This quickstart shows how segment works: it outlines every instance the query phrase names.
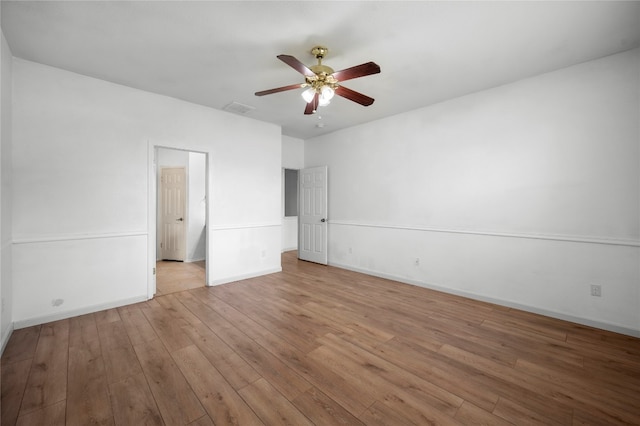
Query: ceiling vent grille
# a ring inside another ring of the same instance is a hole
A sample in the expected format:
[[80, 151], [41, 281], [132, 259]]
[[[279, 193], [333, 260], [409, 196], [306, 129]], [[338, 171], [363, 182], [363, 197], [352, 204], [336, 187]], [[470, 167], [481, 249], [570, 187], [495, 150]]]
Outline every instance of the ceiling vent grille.
[[243, 115], [255, 109], [255, 107], [236, 102], [232, 102], [223, 107], [223, 110]]

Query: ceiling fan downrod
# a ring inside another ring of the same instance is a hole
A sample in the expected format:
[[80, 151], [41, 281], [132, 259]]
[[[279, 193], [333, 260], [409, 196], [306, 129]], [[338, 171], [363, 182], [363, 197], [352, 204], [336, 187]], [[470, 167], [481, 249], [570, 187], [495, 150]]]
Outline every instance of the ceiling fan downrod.
[[326, 76], [333, 74], [335, 72], [332, 68], [322, 64], [322, 60], [328, 52], [328, 48], [323, 46], [315, 46], [310, 52], [315, 56], [318, 61], [318, 64], [313, 66], [309, 67], [312, 71], [318, 75], [323, 74]]

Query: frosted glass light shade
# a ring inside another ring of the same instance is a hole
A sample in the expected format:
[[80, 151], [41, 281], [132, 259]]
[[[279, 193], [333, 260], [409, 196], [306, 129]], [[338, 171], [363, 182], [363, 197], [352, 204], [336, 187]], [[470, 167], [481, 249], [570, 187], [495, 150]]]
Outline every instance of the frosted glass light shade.
[[326, 106], [330, 103], [330, 99], [327, 98], [321, 95], [320, 94], [319, 101], [319, 106]]
[[323, 86], [321, 90], [321, 97], [324, 98], [328, 101], [330, 101], [333, 97], [335, 92], [334, 89], [328, 86]]
[[312, 101], [314, 97], [316, 92], [315, 91], [313, 88], [306, 89], [308, 90], [303, 91], [301, 95], [304, 100], [308, 103]]
[[331, 87], [327, 86], [323, 86], [321, 90], [320, 96], [319, 99], [319, 106], [325, 106], [329, 104], [331, 99], [333, 98], [335, 91]]

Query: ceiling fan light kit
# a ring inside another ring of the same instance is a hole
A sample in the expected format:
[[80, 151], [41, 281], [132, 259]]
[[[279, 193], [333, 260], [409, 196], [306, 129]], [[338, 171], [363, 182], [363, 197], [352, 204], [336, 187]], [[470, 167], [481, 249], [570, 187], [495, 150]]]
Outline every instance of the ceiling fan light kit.
[[328, 105], [333, 97], [337, 95], [345, 98], [364, 106], [372, 105], [375, 99], [342, 86], [339, 82], [373, 74], [380, 73], [380, 67], [375, 62], [370, 62], [335, 72], [331, 67], [322, 64], [322, 60], [328, 52], [328, 48], [323, 46], [314, 46], [311, 51], [318, 61], [316, 65], [308, 67], [293, 56], [283, 54], [276, 57], [305, 76], [305, 83], [290, 85], [258, 92], [254, 95], [261, 96], [301, 88], [308, 88], [300, 94], [307, 104], [304, 114], [308, 115], [316, 112], [318, 107]]

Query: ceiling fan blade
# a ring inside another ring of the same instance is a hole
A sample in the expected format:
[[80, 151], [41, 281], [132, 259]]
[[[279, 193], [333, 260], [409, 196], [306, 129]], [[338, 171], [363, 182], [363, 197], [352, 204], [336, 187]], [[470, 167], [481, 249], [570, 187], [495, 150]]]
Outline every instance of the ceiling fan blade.
[[294, 85], [290, 85], [257, 92], [255, 92], [256, 97], [257, 96], [262, 96], [280, 92], [284, 91], [297, 89], [301, 88], [304, 84], [292, 84]]
[[334, 72], [332, 75], [338, 82], [356, 78], [379, 73], [381, 72], [380, 66], [373, 62], [369, 62], [342, 70]]
[[374, 99], [363, 94], [347, 88], [343, 86], [338, 86], [335, 90], [335, 94], [360, 104], [364, 106], [368, 106], [374, 103]]
[[319, 104], [319, 95], [320, 94], [316, 93], [311, 101], [307, 105], [304, 112], [305, 115], [309, 115], [315, 113]]
[[294, 57], [289, 55], [282, 54], [277, 56], [277, 58], [284, 62], [288, 65], [293, 68], [300, 73], [306, 76], [314, 77], [316, 74], [300, 61]]

